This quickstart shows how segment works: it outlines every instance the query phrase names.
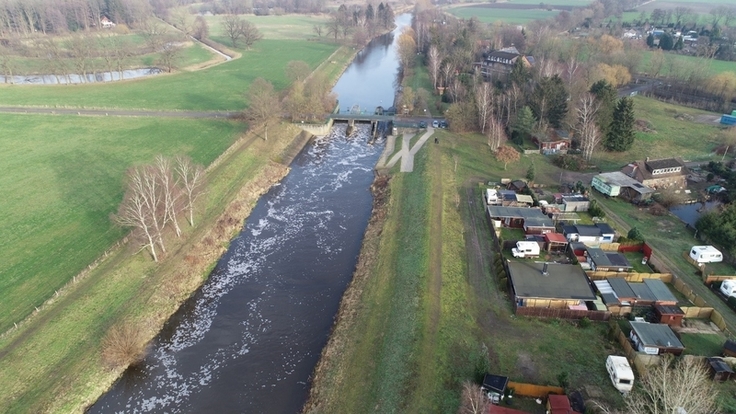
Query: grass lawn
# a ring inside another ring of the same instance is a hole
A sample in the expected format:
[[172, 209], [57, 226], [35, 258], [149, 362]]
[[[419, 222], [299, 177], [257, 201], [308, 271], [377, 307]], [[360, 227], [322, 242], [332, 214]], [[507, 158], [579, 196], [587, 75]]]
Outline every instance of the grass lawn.
[[512, 9], [490, 8], [479, 5], [469, 6], [451, 8], [447, 9], [448, 12], [457, 17], [467, 19], [475, 17], [480, 21], [486, 23], [502, 22], [510, 24], [523, 24], [535, 20], [543, 20], [557, 15], [560, 11], [549, 11], [545, 9], [534, 9], [530, 10], [522, 9]]
[[[0, 338], [0, 385], [5, 391], [0, 397], [0, 413], [80, 412], [84, 406], [93, 402], [121, 373], [121, 369], [112, 371], [100, 365], [101, 340], [110, 326], [123, 320], [134, 321], [148, 335], [154, 335], [158, 325], [174, 310], [178, 300], [183, 300], [181, 284], [194, 283], [207, 276], [207, 272], [192, 272], [191, 263], [179, 257], [156, 264], [144, 254], [131, 255], [131, 248], [117, 250], [96, 269], [26, 323]], [[193, 236], [183, 243], [171, 239], [170, 252], [175, 255], [180, 247], [185, 253], [211, 229], [215, 227], [215, 221], [245, 183], [257, 176], [283, 146], [283, 142], [289, 142], [295, 135], [294, 127], [284, 132], [282, 127], [275, 127], [268, 144], [258, 139], [248, 150], [236, 150], [208, 174], [207, 192], [201, 200], [197, 228], [183, 227], [184, 234]], [[217, 139], [199, 131], [203, 138], [189, 138], [204, 141]], [[203, 126], [190, 124], [189, 128], [195, 131]], [[206, 156], [200, 148], [199, 161]]]
[[627, 252], [623, 254], [633, 267], [634, 272], [641, 273], [653, 273], [652, 269], [646, 264], [642, 264], [642, 260], [645, 255], [641, 252]]
[[647, 120], [652, 124], [655, 132], [637, 132], [635, 141], [631, 150], [620, 153], [598, 150], [593, 157], [593, 161], [599, 170], [608, 171], [617, 170], [628, 163], [641, 158], [641, 153], [653, 158], [680, 156], [687, 161], [706, 161], [714, 159], [713, 149], [718, 145], [717, 132], [721, 129], [716, 125], [706, 124], [690, 120], [676, 118], [676, 115], [685, 114], [694, 117], [701, 115], [713, 115], [713, 113], [665, 103], [649, 98], [638, 96], [634, 98], [635, 115], [637, 119]]
[[[329, 15], [314, 15], [294, 14], [296, 15], [268, 16], [242, 15], [242, 18], [256, 25], [259, 31], [268, 39], [317, 39], [318, 37], [313, 28], [316, 24], [324, 26], [329, 20]], [[222, 23], [225, 16], [217, 15], [205, 17], [210, 29], [210, 35], [227, 46], [231, 46], [230, 40], [226, 35]], [[322, 36], [325, 37], [326, 30], [323, 30]]]
[[[665, 62], [662, 66], [660, 71], [659, 76], [664, 77], [670, 76], [670, 70], [672, 69], [676, 71], [683, 66], [688, 68], [705, 66], [710, 74], [716, 74], [726, 72], [736, 72], [736, 62], [711, 59], [706, 59], [698, 57], [665, 52]], [[638, 68], [638, 72], [651, 73], [650, 64], [652, 56], [655, 52], [652, 50], [644, 50], [641, 61]]]
[[204, 70], [156, 76], [152, 78], [106, 84], [90, 84], [70, 86], [56, 86], [0, 85], [0, 105], [102, 108], [128, 108], [145, 109], [236, 110], [242, 109], [248, 104], [244, 93], [255, 78], [262, 77], [269, 79], [279, 91], [287, 87], [288, 81], [284, 69], [290, 60], [304, 60], [314, 68], [337, 49], [336, 45], [315, 42], [265, 39], [256, 44], [252, 50], [243, 52], [243, 57]]
[[188, 154], [198, 163], [207, 165], [226, 149], [243, 129], [244, 125], [222, 120], [206, 120], [23, 115], [1, 114], [0, 119], [4, 133], [0, 138], [0, 185], [5, 192], [0, 220], [0, 273], [4, 275], [0, 280], [0, 333], [22, 319], [122, 236], [123, 232], [112, 224], [109, 215], [116, 210], [122, 196], [125, 170], [137, 163], [150, 162], [156, 154]]
[[[723, 345], [726, 339], [725, 335], [721, 333], [680, 333], [680, 341], [686, 346], [685, 354], [704, 356], [707, 357], [720, 356], [722, 351]], [[707, 323], [710, 321], [705, 321], [703, 322]]]

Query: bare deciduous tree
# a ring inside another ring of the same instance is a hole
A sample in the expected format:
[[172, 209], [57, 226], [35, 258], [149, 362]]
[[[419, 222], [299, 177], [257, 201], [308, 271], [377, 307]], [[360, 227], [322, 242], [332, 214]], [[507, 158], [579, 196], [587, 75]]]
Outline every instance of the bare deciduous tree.
[[158, 189], [155, 169], [150, 167], [139, 167], [131, 169], [128, 173], [128, 186], [122, 202], [117, 213], [111, 218], [119, 225], [133, 228], [135, 233], [144, 240], [143, 244], [144, 248], [149, 248], [154, 261], [158, 261], [156, 250], [157, 242], [165, 252], [162, 240], [158, 218], [159, 206]]
[[190, 225], [194, 227], [194, 206], [197, 199], [202, 193], [202, 189], [204, 181], [204, 168], [200, 165], [193, 164], [190, 158], [182, 156], [177, 156], [175, 160], [176, 165], [175, 169], [181, 185], [181, 189], [184, 197], [184, 203], [188, 212]]
[[489, 82], [484, 82], [481, 77], [476, 77], [475, 94], [475, 99], [479, 117], [478, 122], [481, 128], [481, 133], [485, 133], [486, 125], [493, 111], [493, 88]]
[[248, 92], [249, 105], [245, 115], [252, 123], [258, 125], [263, 124], [266, 129], [263, 140], [267, 140], [267, 129], [269, 121], [279, 116], [281, 112], [281, 103], [277, 94], [272, 84], [263, 78], [257, 78], [251, 85]]
[[288, 78], [293, 82], [301, 82], [305, 80], [309, 75], [312, 71], [308, 63], [304, 61], [300, 60], [291, 60], [287, 65], [285, 71]]
[[455, 71], [455, 67], [452, 63], [448, 61], [442, 67], [442, 73], [444, 80], [443, 85], [444, 87], [448, 87], [450, 83], [450, 80], [453, 76]]
[[495, 116], [491, 116], [488, 122], [487, 135], [487, 143], [491, 150], [495, 152], [507, 139], [507, 137], [502, 124]]
[[434, 90], [436, 90], [438, 83], [440, 73], [441, 59], [439, 51], [437, 47], [433, 45], [430, 48], [428, 54], [428, 66], [430, 77], [432, 81]]
[[488, 412], [491, 403], [481, 388], [475, 384], [468, 381], [464, 381], [463, 386], [460, 406], [457, 414], [484, 414]]
[[[680, 358], [676, 363], [673, 356], [662, 356], [659, 364], [649, 368], [647, 374], [640, 379], [640, 386], [625, 399], [625, 408], [621, 413], [632, 414], [646, 414], [659, 413], [666, 414], [684, 412], [691, 414], [708, 414], [716, 412], [718, 397], [718, 393], [708, 375], [708, 371], [702, 359], [688, 356]], [[597, 404], [605, 413], [612, 414], [619, 412]]]
[[173, 174], [171, 163], [169, 159], [159, 154], [155, 159], [154, 164], [156, 171], [162, 194], [163, 218], [162, 226], [166, 226], [169, 222], [173, 224], [177, 237], [181, 237], [181, 230], [178, 223], [177, 216], [180, 206], [179, 200], [181, 194], [177, 180], [178, 177]]
[[579, 139], [583, 157], [590, 162], [593, 153], [602, 140], [602, 135], [596, 123], [596, 118], [600, 103], [596, 100], [594, 95], [586, 92], [580, 99], [576, 109], [578, 121], [576, 131]]

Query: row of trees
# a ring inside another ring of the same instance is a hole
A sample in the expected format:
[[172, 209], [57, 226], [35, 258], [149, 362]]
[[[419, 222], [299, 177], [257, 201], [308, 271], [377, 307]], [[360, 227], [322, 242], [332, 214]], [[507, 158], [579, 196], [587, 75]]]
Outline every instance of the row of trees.
[[64, 38], [57, 38], [46, 36], [34, 39], [31, 43], [16, 41], [9, 41], [0, 45], [0, 71], [5, 77], [5, 83], [12, 83], [14, 75], [30, 75], [28, 68], [19, 64], [18, 56], [38, 58], [41, 64], [37, 70], [44, 74], [56, 76], [58, 83], [61, 78], [68, 78], [72, 72], [82, 76], [82, 82], [86, 81], [90, 76], [95, 77], [98, 72], [105, 71], [112, 73], [117, 72], [122, 80], [122, 71], [127, 69], [133, 57], [151, 53], [157, 53], [156, 65], [169, 72], [176, 68], [181, 52], [181, 34], [167, 30], [165, 26], [151, 20], [141, 25], [140, 33], [145, 40], [143, 44], [133, 44], [127, 36], [115, 33], [78, 32]]
[[126, 24], [130, 26], [137, 26], [143, 23], [152, 16], [153, 10], [148, 0], [0, 0], [0, 36], [15, 35], [29, 36], [35, 33], [54, 34], [83, 30], [97, 29], [101, 28], [101, 20], [104, 15], [119, 24]]
[[191, 226], [194, 225], [195, 202], [202, 192], [204, 181], [204, 170], [202, 166], [194, 164], [188, 157], [178, 156], [173, 159], [158, 155], [153, 164], [134, 167], [127, 172], [127, 189], [117, 213], [112, 216], [112, 220], [118, 225], [132, 229], [132, 235], [144, 248], [149, 250], [154, 261], [158, 261], [159, 252], [166, 253], [165, 234], [167, 229], [172, 229], [178, 238], [181, 234], [180, 220], [182, 215], [186, 216]]
[[237, 47], [237, 42], [241, 40], [245, 48], [249, 49], [258, 40], [262, 39], [262, 35], [254, 24], [237, 15], [228, 15], [223, 19], [222, 26], [225, 33], [231, 41], [233, 47]]
[[381, 2], [375, 9], [372, 3], [368, 3], [365, 7], [358, 5], [347, 6], [343, 4], [335, 11], [331, 13], [329, 21], [324, 25], [314, 25], [314, 32], [319, 36], [325, 35], [333, 38], [337, 42], [339, 38], [346, 40], [352, 35], [353, 42], [358, 46], [362, 46], [379, 31], [388, 29], [394, 26], [394, 12], [389, 4]]
[[333, 110], [337, 101], [335, 95], [330, 93], [331, 85], [328, 79], [320, 74], [313, 74], [309, 65], [303, 61], [290, 61], [285, 68], [287, 77], [291, 82], [291, 86], [284, 96], [280, 96], [271, 83], [263, 78], [256, 78], [245, 95], [248, 101], [248, 107], [244, 114], [245, 118], [254, 125], [266, 127], [266, 132], [263, 139], [267, 139], [267, 127], [269, 123], [285, 115], [293, 121], [309, 121], [321, 118], [324, 114]]

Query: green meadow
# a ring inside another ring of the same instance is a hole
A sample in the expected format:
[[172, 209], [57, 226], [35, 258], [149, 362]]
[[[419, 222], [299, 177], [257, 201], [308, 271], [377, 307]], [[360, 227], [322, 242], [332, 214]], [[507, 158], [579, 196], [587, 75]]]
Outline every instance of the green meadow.
[[0, 217], [0, 290], [0, 333], [19, 322], [70, 279], [98, 257], [123, 235], [123, 230], [112, 225], [109, 215], [116, 211], [122, 197], [125, 170], [136, 164], [150, 162], [158, 154], [170, 155], [183, 154], [191, 156], [195, 162], [208, 165], [232, 143], [245, 126], [231, 121], [210, 120], [26, 115], [0, 114], [3, 131], [0, 140], [0, 185], [4, 192]]
[[469, 19], [475, 16], [480, 22], [488, 23], [501, 22], [511, 24], [523, 24], [535, 20], [546, 19], [557, 15], [560, 11], [549, 11], [545, 9], [535, 9], [531, 10], [511, 9], [492, 8], [481, 6], [465, 6], [463, 7], [450, 8], [446, 10], [453, 15], [460, 18]]
[[279, 91], [287, 87], [288, 81], [284, 69], [289, 61], [304, 60], [314, 68], [337, 49], [337, 45], [305, 41], [264, 39], [256, 44], [252, 50], [244, 51], [241, 58], [199, 71], [160, 75], [148, 79], [102, 84], [66, 85], [42, 87], [27, 85], [4, 85], [0, 87], [0, 105], [94, 108], [125, 108], [167, 110], [239, 110], [246, 107], [248, 101], [244, 95], [249, 84], [258, 77], [269, 79]]
[[[664, 52], [665, 62], [662, 66], [659, 76], [666, 77], [677, 73], [677, 71], [687, 68], [701, 67], [704, 66], [707, 68], [708, 72], [714, 75], [723, 72], [736, 72], [736, 62], [711, 59], [707, 59], [699, 57]], [[656, 52], [653, 50], [645, 50], [637, 71], [647, 73], [651, 72], [651, 61], [652, 55]]]

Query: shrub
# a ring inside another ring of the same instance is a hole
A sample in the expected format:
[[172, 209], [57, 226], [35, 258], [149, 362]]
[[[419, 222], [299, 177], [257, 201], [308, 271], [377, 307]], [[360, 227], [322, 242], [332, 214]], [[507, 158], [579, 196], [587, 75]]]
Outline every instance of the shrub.
[[111, 328], [103, 339], [101, 355], [103, 363], [111, 369], [124, 367], [141, 362], [147, 353], [146, 340], [140, 325], [130, 322], [124, 322]]
[[591, 324], [591, 322], [589, 318], [587, 317], [585, 317], [579, 320], [579, 327], [584, 328], [586, 328], [590, 326]]

